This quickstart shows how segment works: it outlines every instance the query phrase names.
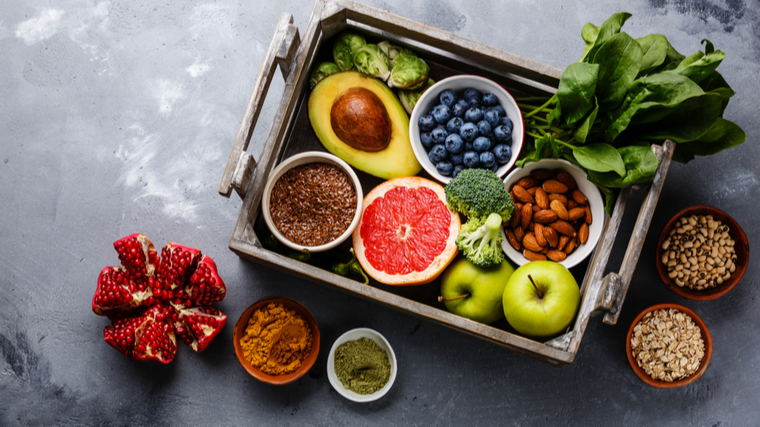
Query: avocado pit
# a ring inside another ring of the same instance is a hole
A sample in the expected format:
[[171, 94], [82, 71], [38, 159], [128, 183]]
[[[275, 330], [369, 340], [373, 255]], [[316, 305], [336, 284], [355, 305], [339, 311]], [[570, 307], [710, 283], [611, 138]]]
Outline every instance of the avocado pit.
[[390, 143], [392, 131], [390, 118], [385, 106], [378, 96], [370, 90], [360, 87], [353, 87], [338, 96], [331, 109], [330, 118], [332, 129], [341, 141], [358, 150], [373, 152], [384, 150]]

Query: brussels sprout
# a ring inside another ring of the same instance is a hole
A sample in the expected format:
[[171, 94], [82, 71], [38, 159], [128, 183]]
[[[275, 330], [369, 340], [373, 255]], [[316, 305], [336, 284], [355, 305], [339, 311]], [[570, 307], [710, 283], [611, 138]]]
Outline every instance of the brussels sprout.
[[311, 74], [309, 80], [310, 88], [313, 89], [318, 82], [329, 75], [340, 71], [339, 67], [335, 64], [331, 62], [323, 62], [317, 66]]
[[431, 79], [428, 78], [427, 82], [420, 88], [416, 90], [410, 90], [398, 89], [398, 95], [399, 99], [402, 105], [408, 114], [411, 115], [414, 107], [423, 93], [432, 86], [435, 82]]
[[378, 47], [388, 56], [390, 68], [394, 68], [393, 67], [399, 55], [411, 55], [415, 56], [413, 52], [407, 49], [391, 45], [389, 41], [382, 41], [384, 42], [378, 43]]
[[380, 79], [386, 81], [390, 75], [390, 70], [388, 57], [376, 44], [366, 44], [355, 51], [354, 56], [354, 64], [359, 72], [371, 75]]
[[413, 90], [418, 88], [427, 82], [430, 69], [428, 65], [421, 59], [414, 55], [404, 54], [402, 51], [398, 56], [387, 81], [388, 86], [403, 89], [409, 89]]
[[353, 56], [356, 50], [365, 45], [366, 45], [366, 40], [361, 35], [350, 32], [344, 32], [337, 38], [333, 45], [333, 58], [336, 64], [341, 71], [346, 71], [354, 68]]

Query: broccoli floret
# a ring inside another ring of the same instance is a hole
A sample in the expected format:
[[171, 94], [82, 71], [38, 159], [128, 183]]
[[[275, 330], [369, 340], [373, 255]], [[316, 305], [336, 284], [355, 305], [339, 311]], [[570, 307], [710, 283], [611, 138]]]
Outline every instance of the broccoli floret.
[[504, 221], [508, 221], [514, 208], [513, 201], [502, 180], [493, 171], [482, 169], [464, 169], [445, 187], [446, 200], [450, 209], [463, 214], [471, 218], [476, 217], [484, 220], [490, 213], [498, 213]]
[[460, 229], [456, 244], [470, 262], [481, 267], [487, 267], [499, 264], [506, 260], [501, 245], [503, 239], [500, 230], [502, 223], [502, 218], [499, 214], [493, 213], [484, 220], [478, 217], [471, 217]]

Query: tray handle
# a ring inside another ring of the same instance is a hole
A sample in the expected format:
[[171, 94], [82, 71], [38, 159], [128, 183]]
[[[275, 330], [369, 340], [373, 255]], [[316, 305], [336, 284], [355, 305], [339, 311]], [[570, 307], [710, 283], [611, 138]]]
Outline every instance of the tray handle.
[[223, 197], [229, 197], [233, 188], [240, 197], [244, 200], [256, 163], [254, 156], [246, 151], [267, 95], [275, 70], [278, 64], [284, 79], [287, 79], [291, 65], [300, 44], [300, 39], [298, 28], [292, 24], [294, 20], [290, 13], [284, 12], [280, 17], [268, 49], [260, 72], [235, 139], [230, 155], [226, 164], [218, 191]]

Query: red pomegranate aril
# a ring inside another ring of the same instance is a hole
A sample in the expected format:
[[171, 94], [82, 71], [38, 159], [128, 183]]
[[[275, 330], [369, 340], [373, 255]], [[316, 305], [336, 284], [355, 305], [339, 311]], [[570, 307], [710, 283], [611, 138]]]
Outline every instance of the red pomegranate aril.
[[130, 277], [135, 278], [143, 276], [153, 276], [158, 259], [158, 255], [152, 242], [145, 236], [139, 233], [136, 233], [121, 239], [115, 242], [114, 246], [118, 253], [123, 266], [127, 269]]

